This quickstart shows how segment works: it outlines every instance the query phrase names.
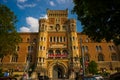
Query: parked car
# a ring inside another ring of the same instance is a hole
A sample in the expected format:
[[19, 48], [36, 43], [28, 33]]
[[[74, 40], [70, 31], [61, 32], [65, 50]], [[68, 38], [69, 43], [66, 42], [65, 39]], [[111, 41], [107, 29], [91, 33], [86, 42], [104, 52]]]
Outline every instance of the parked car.
[[83, 80], [96, 80], [95, 77], [91, 76], [84, 76]]
[[38, 76], [38, 79], [41, 80], [49, 80], [49, 77], [47, 76]]
[[120, 72], [116, 72], [118, 73], [111, 74], [109, 78], [109, 80], [120, 80]]
[[104, 80], [104, 78], [102, 76], [98, 75], [92, 75], [90, 76], [84, 76], [84, 80]]
[[18, 80], [16, 78], [12, 77], [0, 77], [0, 80]]

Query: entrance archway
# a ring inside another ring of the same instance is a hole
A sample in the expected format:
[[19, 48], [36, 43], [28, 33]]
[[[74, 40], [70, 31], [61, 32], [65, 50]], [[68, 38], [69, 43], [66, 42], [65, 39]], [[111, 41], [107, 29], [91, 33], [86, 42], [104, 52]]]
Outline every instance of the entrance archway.
[[52, 74], [54, 79], [59, 79], [64, 78], [65, 71], [63, 67], [59, 65], [55, 65], [54, 67], [53, 65], [53, 74]]

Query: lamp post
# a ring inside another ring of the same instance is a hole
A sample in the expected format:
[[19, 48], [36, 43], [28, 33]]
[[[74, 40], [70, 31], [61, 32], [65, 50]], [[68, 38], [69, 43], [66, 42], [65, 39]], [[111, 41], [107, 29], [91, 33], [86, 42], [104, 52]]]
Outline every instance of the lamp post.
[[85, 63], [84, 59], [84, 55], [82, 45], [82, 39], [80, 39], [80, 45], [82, 58], [82, 64], [83, 76], [85, 75], [85, 66], [84, 61]]
[[29, 73], [28, 78], [30, 78], [30, 76], [29, 72], [31, 72], [30, 66], [31, 56], [31, 55], [33, 47], [32, 45], [35, 43], [33, 42], [29, 44], [31, 45], [28, 47], [28, 55], [26, 64], [25, 68], [24, 73], [26, 72], [28, 75]]

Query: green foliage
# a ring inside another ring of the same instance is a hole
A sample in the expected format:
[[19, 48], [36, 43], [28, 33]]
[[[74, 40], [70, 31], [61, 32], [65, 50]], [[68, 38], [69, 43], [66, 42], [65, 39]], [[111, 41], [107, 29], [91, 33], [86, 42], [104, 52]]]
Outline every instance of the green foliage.
[[16, 45], [20, 42], [21, 38], [20, 37], [16, 31], [15, 27], [15, 23], [17, 22], [16, 16], [14, 14], [9, 8], [4, 5], [0, 4], [0, 57], [5, 57], [3, 56], [10, 54], [14, 54], [12, 55], [16, 54]]
[[3, 77], [4, 75], [4, 73], [0, 73], [0, 77]]
[[108, 72], [104, 72], [100, 74], [105, 77], [106, 77], [110, 75], [110, 73]]
[[103, 39], [104, 39], [109, 42], [111, 40], [112, 40], [116, 43], [114, 44], [120, 44], [120, 21], [119, 23], [120, 19], [120, 0], [73, 0], [75, 5], [74, 6], [73, 10], [72, 11], [72, 12], [77, 14], [78, 16], [78, 20], [80, 20], [83, 26], [83, 33], [87, 34], [91, 39], [99, 42]]
[[2, 68], [0, 68], [0, 77], [3, 77], [4, 75], [2, 72]]
[[94, 74], [98, 73], [97, 67], [97, 63], [94, 61], [90, 61], [88, 67], [89, 74], [90, 73]]

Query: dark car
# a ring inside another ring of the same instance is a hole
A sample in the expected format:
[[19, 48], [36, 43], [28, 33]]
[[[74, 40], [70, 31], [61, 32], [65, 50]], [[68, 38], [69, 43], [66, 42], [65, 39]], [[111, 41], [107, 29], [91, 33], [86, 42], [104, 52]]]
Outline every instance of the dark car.
[[41, 80], [49, 80], [49, 77], [47, 76], [38, 76], [38, 79]]
[[111, 74], [109, 78], [109, 80], [120, 80], [120, 72], [116, 72], [118, 73]]

